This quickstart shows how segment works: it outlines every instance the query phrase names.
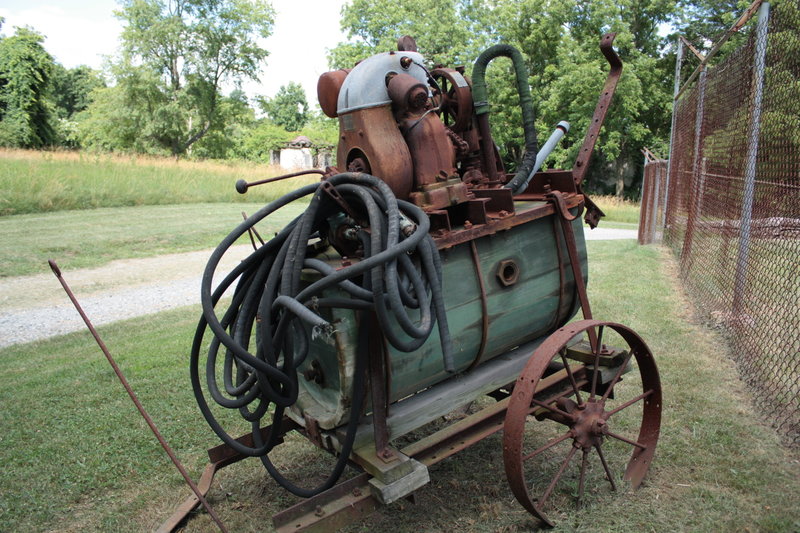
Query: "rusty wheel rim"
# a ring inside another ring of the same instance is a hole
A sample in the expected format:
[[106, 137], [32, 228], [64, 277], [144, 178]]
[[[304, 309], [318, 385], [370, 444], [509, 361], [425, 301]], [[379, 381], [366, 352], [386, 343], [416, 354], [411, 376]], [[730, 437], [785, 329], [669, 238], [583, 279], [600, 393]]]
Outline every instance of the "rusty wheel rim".
[[[652, 354], [642, 339], [631, 329], [619, 324], [594, 320], [584, 320], [569, 324], [552, 334], [533, 354], [515, 384], [504, 423], [503, 451], [506, 474], [513, 493], [525, 509], [549, 526], [553, 525], [546, 512], [550, 498], [573, 462], [580, 464], [577, 482], [578, 503], [583, 499], [587, 465], [598, 462], [612, 490], [617, 489], [614, 480], [615, 465], [609, 464], [603, 446], [610, 442], [618, 442], [633, 449], [622, 478], [635, 489], [640, 485], [650, 467], [659, 435], [662, 400], [659, 376]], [[604, 330], [612, 330], [627, 344], [623, 362], [603, 381], [597, 362], [602, 354], [602, 339]], [[593, 328], [597, 331], [598, 343], [590, 348], [595, 364], [581, 364], [566, 358], [566, 347], [575, 336], [583, 334]], [[526, 423], [534, 427], [545, 422], [561, 425], [558, 435], [533, 449], [525, 448]], [[622, 381], [623, 370], [633, 362], [642, 382], [642, 392], [627, 399], [612, 400]], [[537, 468], [536, 462], [545, 452], [559, 455], [558, 467], [552, 478], [532, 481], [526, 478], [526, 468]], [[614, 416], [629, 409], [642, 410], [637, 437], [622, 435], [614, 426]], [[561, 363], [562, 370], [551, 374], [553, 366], [552, 362]], [[532, 413], [544, 420], [528, 422]]]

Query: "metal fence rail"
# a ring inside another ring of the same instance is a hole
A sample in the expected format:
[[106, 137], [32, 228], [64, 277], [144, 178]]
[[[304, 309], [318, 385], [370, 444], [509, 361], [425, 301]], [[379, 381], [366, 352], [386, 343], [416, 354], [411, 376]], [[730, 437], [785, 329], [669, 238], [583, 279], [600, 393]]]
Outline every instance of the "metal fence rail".
[[648, 244], [662, 241], [666, 212], [664, 208], [666, 201], [668, 160], [646, 157], [643, 182], [638, 233], [638, 244]]
[[[642, 203], [644, 225], [658, 226], [659, 206], [664, 206], [664, 198], [657, 195], [659, 187], [667, 197], [663, 222], [663, 241], [680, 259], [681, 271], [688, 290], [704, 315], [728, 333], [733, 354], [744, 380], [751, 386], [758, 410], [776, 427], [790, 445], [800, 445], [800, 2], [784, 1], [770, 12], [768, 3], [762, 4], [746, 43], [715, 66], [703, 69], [689, 87], [682, 89], [675, 103], [669, 172], [665, 180], [659, 172], [662, 163], [657, 161], [646, 164]], [[658, 228], [643, 234], [640, 226], [640, 243], [658, 238]]]

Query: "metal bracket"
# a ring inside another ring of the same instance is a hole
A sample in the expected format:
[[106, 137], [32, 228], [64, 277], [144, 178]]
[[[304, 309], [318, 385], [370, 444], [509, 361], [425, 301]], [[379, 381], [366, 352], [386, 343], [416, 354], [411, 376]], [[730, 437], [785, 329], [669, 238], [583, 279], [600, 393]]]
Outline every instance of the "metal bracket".
[[355, 221], [361, 220], [360, 218], [331, 183], [327, 181], [323, 181], [320, 186], [320, 190], [325, 193], [334, 201], [338, 204], [347, 215]]
[[601, 51], [608, 61], [610, 68], [606, 81], [601, 93], [585, 138], [573, 168], [573, 180], [578, 187], [583, 181], [601, 128], [604, 122], [606, 114], [622, 72], [623, 65], [621, 60], [612, 47], [616, 34], [610, 33], [602, 36], [600, 47]]
[[[552, 202], [561, 222], [562, 231], [566, 242], [571, 267], [583, 314], [585, 319], [592, 319], [592, 314], [584, 278], [581, 269], [573, 227], [572, 223], [577, 217], [571, 214], [566, 207], [566, 203], [561, 192], [557, 191], [552, 191], [547, 196], [548, 201]], [[588, 329], [588, 335], [590, 340], [591, 346], [597, 346], [597, 334], [593, 327]]]

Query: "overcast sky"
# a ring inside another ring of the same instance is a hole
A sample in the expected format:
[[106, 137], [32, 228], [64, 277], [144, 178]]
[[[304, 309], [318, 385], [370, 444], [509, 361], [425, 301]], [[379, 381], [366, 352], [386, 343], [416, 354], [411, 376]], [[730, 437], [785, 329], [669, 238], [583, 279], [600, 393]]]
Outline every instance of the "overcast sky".
[[[248, 83], [243, 87], [249, 96], [260, 94], [271, 96], [282, 86], [291, 81], [300, 82], [306, 90], [309, 103], [313, 106], [316, 101], [316, 83], [319, 76], [327, 70], [326, 51], [345, 39], [338, 26], [341, 7], [345, 0], [270, 0], [277, 13], [273, 34], [263, 45], [270, 53], [259, 83]], [[1, 32], [7, 36], [13, 34], [13, 26], [30, 26], [47, 37], [43, 46], [59, 63], [69, 68], [83, 64], [100, 69], [103, 62], [103, 56], [113, 54], [118, 47], [121, 24], [112, 14], [119, 7], [114, 0], [1, 0], [0, 15], [6, 19]]]

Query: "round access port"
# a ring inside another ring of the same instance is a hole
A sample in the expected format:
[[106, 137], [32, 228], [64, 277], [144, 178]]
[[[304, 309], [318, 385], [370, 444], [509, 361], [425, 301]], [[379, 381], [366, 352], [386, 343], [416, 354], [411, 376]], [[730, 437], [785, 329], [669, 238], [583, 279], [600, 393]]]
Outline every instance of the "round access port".
[[501, 284], [506, 287], [514, 285], [519, 279], [520, 272], [519, 267], [514, 259], [507, 259], [499, 262], [496, 275]]

